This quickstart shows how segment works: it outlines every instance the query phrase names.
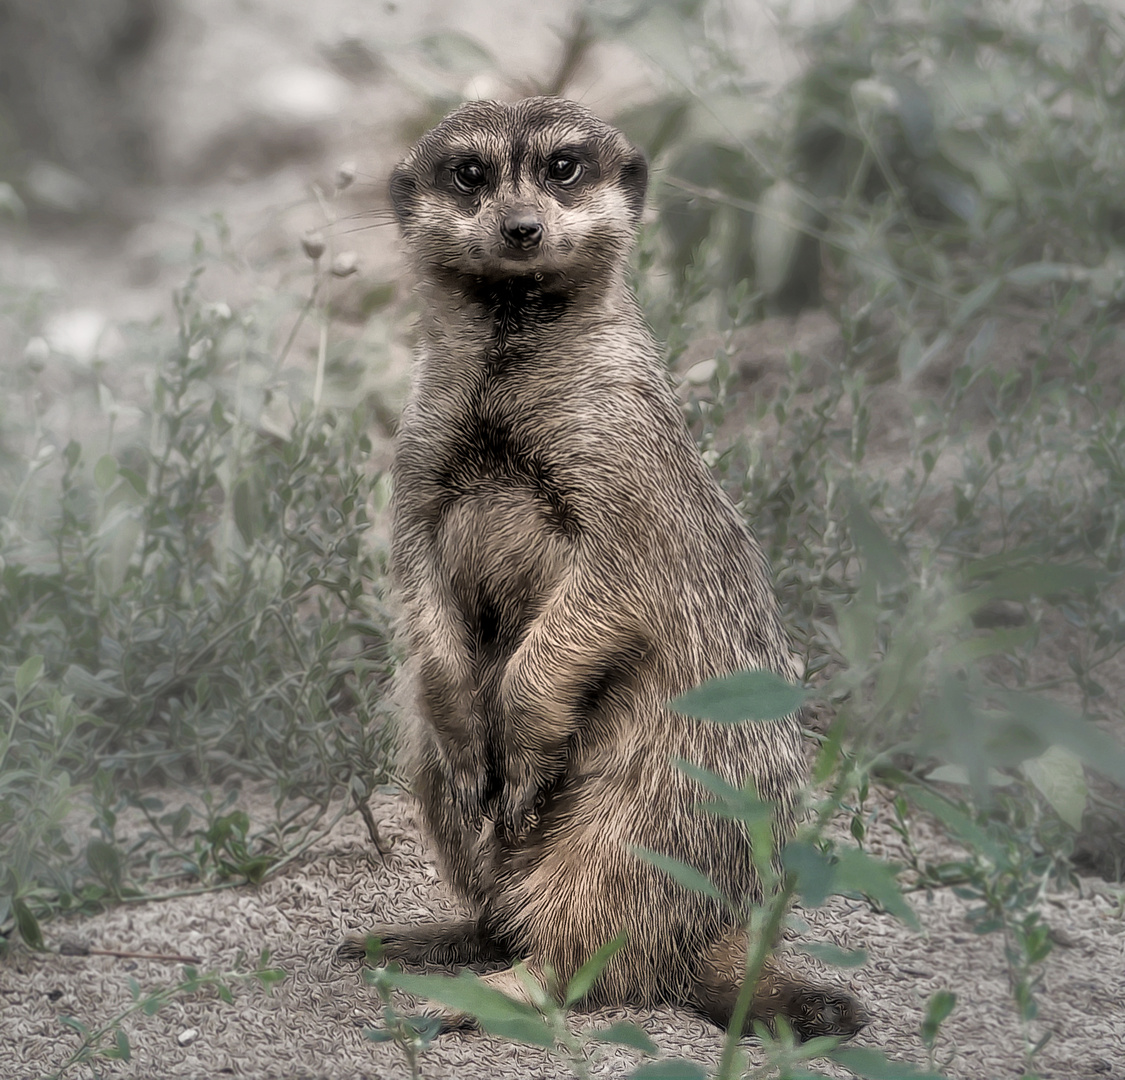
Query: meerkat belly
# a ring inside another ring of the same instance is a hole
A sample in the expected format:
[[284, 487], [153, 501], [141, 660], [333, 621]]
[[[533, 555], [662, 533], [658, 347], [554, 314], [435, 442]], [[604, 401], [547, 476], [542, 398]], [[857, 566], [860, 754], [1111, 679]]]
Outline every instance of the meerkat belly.
[[481, 489], [461, 496], [445, 513], [437, 538], [437, 554], [451, 592], [483, 657], [511, 654], [564, 572], [572, 545], [555, 509], [537, 490], [521, 485], [482, 485]]

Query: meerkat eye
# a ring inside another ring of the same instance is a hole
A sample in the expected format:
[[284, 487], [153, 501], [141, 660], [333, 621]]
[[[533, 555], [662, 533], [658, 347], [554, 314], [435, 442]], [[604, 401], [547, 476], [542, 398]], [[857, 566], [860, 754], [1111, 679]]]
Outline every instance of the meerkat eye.
[[458, 191], [464, 194], [474, 194], [485, 184], [486, 176], [484, 167], [479, 161], [467, 161], [453, 168], [452, 173], [453, 184]]
[[582, 166], [575, 158], [564, 155], [560, 155], [551, 159], [547, 166], [546, 175], [551, 182], [564, 186], [569, 186], [577, 181], [582, 172]]

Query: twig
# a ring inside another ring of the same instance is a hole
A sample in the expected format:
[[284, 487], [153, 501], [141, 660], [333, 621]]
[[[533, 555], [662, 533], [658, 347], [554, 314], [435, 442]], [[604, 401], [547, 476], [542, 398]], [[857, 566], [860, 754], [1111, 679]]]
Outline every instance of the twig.
[[139, 959], [178, 963], [199, 964], [203, 962], [202, 958], [186, 955], [142, 952], [94, 948], [72, 938], [65, 938], [59, 943], [58, 954], [64, 956], [108, 956], [121, 959]]
[[383, 840], [367, 801], [356, 798], [356, 804], [357, 808], [366, 826], [370, 838], [384, 864], [387, 856], [392, 851], [392, 845]]

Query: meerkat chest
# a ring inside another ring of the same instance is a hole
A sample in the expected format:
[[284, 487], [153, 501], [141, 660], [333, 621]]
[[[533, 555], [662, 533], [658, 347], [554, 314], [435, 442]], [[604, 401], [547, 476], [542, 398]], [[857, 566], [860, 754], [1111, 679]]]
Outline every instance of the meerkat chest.
[[477, 408], [462, 417], [456, 427], [457, 437], [445, 448], [440, 465], [442, 510], [435, 523], [434, 539], [437, 562], [467, 617], [480, 623], [485, 637], [489, 621], [500, 621], [497, 631], [514, 630], [537, 612], [543, 598], [551, 592], [573, 558], [578, 526], [575, 510], [554, 469], [549, 448], [537, 444], [517, 422], [493, 409]]

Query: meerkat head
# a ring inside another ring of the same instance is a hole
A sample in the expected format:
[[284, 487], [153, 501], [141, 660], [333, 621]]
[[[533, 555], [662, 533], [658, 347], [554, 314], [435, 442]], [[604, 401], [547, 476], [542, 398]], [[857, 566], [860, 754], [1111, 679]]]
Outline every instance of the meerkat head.
[[646, 158], [623, 135], [575, 103], [555, 98], [532, 98], [514, 103], [474, 102], [461, 106], [422, 138], [391, 176], [390, 195], [404, 238], [423, 276], [496, 282], [512, 278], [527, 278], [565, 288], [568, 282], [587, 285], [621, 267], [631, 247], [642, 212], [647, 182]]

